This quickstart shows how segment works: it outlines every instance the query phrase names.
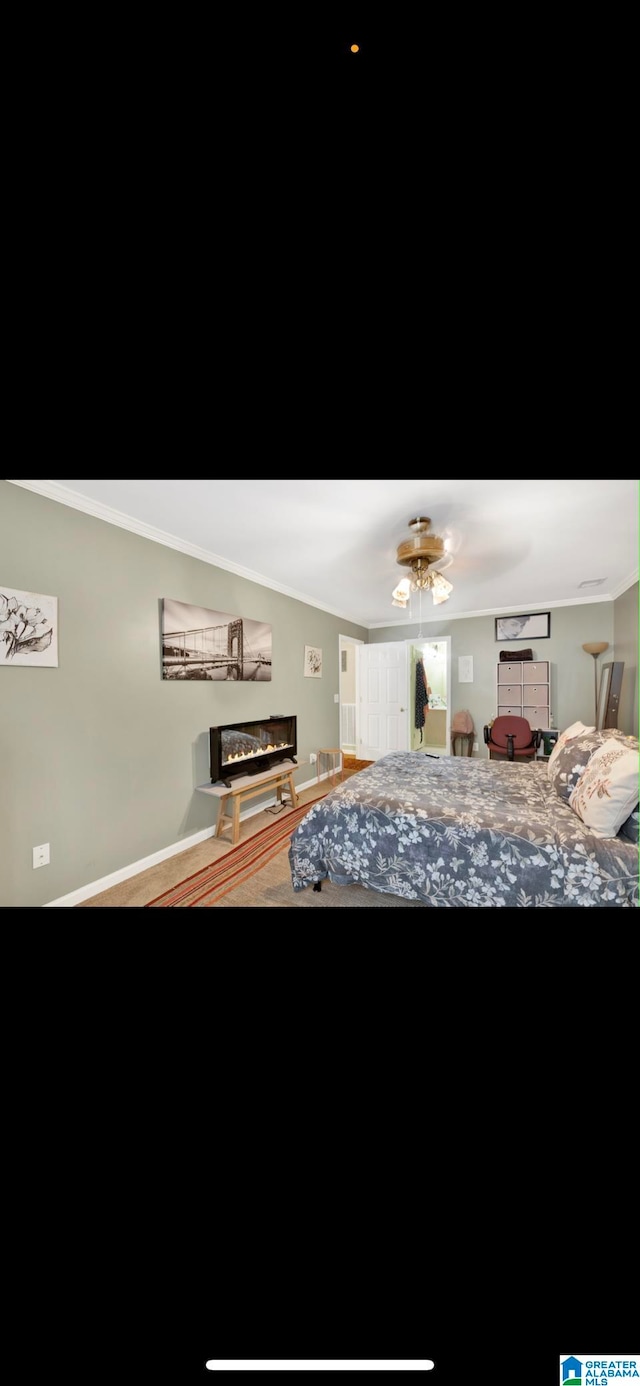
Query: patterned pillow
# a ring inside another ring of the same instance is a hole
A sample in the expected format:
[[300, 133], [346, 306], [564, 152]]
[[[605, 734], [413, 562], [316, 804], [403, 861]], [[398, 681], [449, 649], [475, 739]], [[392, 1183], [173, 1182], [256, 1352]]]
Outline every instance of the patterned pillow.
[[610, 738], [616, 738], [625, 744], [628, 748], [638, 750], [640, 746], [638, 738], [623, 732], [617, 728], [603, 729], [599, 734], [603, 740]]
[[[621, 826], [618, 834], [637, 845], [639, 841], [639, 820], [640, 804], [634, 810]], [[632, 736], [626, 735], [617, 729], [609, 729], [600, 734], [604, 737], [612, 736], [619, 739], [627, 746], [632, 749], [638, 750], [640, 746], [638, 739]]]
[[640, 777], [640, 752], [626, 746], [622, 738], [607, 738], [592, 754], [589, 761], [570, 796], [569, 803], [585, 824], [601, 837], [615, 837], [622, 825], [633, 811], [638, 801], [638, 789]]
[[587, 726], [580, 721], [577, 721], [565, 730], [561, 732], [551, 753], [547, 765], [547, 771], [550, 776], [552, 766], [559, 753], [568, 741], [579, 735], [583, 735], [595, 731], [595, 726]]
[[594, 751], [611, 739], [618, 741], [631, 750], [639, 751], [638, 739], [626, 735], [616, 728], [600, 730], [593, 730], [565, 742], [551, 764], [551, 759], [547, 767], [550, 781], [561, 799], [568, 802]]
[[619, 835], [623, 836], [634, 844], [638, 844], [639, 838], [639, 828], [640, 806], [639, 804], [631, 815], [622, 825], [619, 831]]
[[549, 780], [559, 797], [566, 802], [568, 802], [593, 753], [602, 743], [601, 733], [594, 731], [590, 733], [572, 738], [563, 745], [553, 761], [548, 763], [548, 772]]

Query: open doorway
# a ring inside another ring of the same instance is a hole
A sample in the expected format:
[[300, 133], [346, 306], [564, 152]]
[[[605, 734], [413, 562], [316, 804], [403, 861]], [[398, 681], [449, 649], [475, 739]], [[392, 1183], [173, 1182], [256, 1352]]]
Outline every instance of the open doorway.
[[428, 696], [428, 704], [424, 709], [424, 725], [416, 726], [417, 716], [411, 716], [410, 749], [437, 755], [450, 755], [451, 696], [451, 666], [450, 653], [451, 637], [441, 637], [433, 640], [415, 639], [408, 642], [409, 650], [410, 705], [412, 711], [416, 705], [416, 671], [418, 662], [422, 661]]
[[[355, 730], [358, 757], [368, 761], [376, 760], [391, 751], [417, 751], [439, 756], [450, 755], [451, 699], [451, 636], [427, 640], [417, 636], [410, 640], [371, 643], [351, 642], [362, 647], [355, 651], [357, 672], [356, 683], [356, 717]], [[429, 710], [425, 712], [424, 722], [417, 720], [416, 670], [419, 659], [423, 662], [427, 685], [430, 689]]]
[[363, 644], [363, 641], [347, 636], [339, 635], [339, 691], [340, 713], [340, 747], [345, 755], [356, 756], [356, 651], [358, 646]]

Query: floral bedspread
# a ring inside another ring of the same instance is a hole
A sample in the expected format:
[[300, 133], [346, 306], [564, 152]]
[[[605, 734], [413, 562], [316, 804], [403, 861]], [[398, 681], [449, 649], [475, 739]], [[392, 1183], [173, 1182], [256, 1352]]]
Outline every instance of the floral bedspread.
[[293, 889], [297, 892], [327, 878], [338, 884], [358, 883], [368, 889], [435, 906], [637, 906], [639, 898], [639, 847], [621, 836], [611, 839], [596, 837], [549, 783], [546, 762], [526, 765], [458, 757], [430, 758], [418, 752], [392, 752], [338, 786], [313, 806], [292, 834], [289, 856]]

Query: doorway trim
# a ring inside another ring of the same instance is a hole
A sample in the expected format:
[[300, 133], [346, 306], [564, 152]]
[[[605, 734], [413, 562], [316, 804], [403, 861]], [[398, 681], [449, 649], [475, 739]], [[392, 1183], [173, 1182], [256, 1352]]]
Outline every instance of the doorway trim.
[[[355, 637], [339, 634], [339, 649], [338, 660], [339, 682], [339, 721], [338, 744], [344, 752], [344, 748], [342, 732], [343, 724], [343, 685], [341, 653], [344, 648], [365, 645], [365, 641]], [[353, 754], [357, 756], [357, 671], [357, 661], [356, 664], [355, 674], [356, 686], [356, 699], [353, 716], [354, 728], [354, 739]]]

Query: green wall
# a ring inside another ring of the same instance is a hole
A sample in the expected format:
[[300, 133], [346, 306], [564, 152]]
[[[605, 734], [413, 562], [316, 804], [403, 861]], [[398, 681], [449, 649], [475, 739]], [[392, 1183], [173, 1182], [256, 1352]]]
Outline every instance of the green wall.
[[[59, 668], [0, 668], [0, 905], [44, 905], [216, 825], [217, 802], [195, 790], [209, 779], [208, 726], [277, 714], [297, 714], [298, 758], [308, 761], [311, 750], [339, 744], [339, 633], [367, 640], [362, 627], [5, 481], [0, 481], [0, 585], [58, 597]], [[217, 683], [166, 681], [161, 678], [160, 603], [163, 596], [272, 624], [272, 682]], [[323, 648], [323, 676], [319, 680], [303, 676], [304, 644]], [[50, 842], [51, 865], [33, 870], [32, 847]], [[294, 773], [298, 785], [314, 779], [315, 769], [307, 764]]]
[[[631, 665], [637, 682], [638, 645], [637, 616], [634, 644], [630, 619], [625, 620], [625, 653], [618, 653], [614, 643], [614, 605], [617, 610], [624, 598], [617, 601], [551, 608], [551, 633], [549, 639], [521, 643], [520, 648], [533, 648], [534, 659], [551, 661], [551, 712], [554, 725], [561, 729], [579, 719], [589, 725], [595, 724], [594, 659], [580, 648], [585, 642], [607, 640], [611, 647], [598, 659], [599, 668], [604, 660], [625, 658], [623, 694], [633, 681], [627, 677], [627, 664]], [[451, 636], [452, 668], [452, 713], [467, 708], [473, 717], [479, 750], [473, 754], [486, 756], [482, 728], [496, 713], [496, 670], [500, 649], [519, 649], [517, 641], [510, 645], [495, 642], [495, 619], [493, 615], [422, 623], [422, 641], [428, 641], [443, 636]], [[369, 630], [368, 643], [417, 638], [418, 623]], [[473, 656], [473, 683], [458, 683], [458, 656]], [[633, 731], [631, 710], [625, 711], [624, 720], [620, 717], [620, 726], [626, 731]], [[636, 696], [635, 725], [637, 735], [637, 700]], [[637, 614], [637, 587], [635, 583], [635, 596]]]

